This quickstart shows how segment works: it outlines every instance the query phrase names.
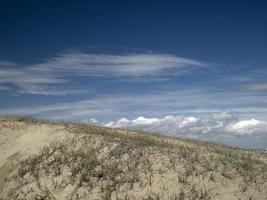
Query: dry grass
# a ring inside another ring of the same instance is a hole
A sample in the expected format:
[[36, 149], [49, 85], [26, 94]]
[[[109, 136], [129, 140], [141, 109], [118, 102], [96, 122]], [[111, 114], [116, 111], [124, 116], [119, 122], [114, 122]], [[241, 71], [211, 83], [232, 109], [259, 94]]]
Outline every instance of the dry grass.
[[[149, 200], [160, 199], [180, 200], [207, 199], [264, 199], [267, 195], [267, 170], [266, 157], [253, 151], [245, 151], [238, 149], [228, 148], [208, 143], [203, 143], [184, 141], [158, 136], [105, 128], [85, 124], [59, 123], [65, 127], [67, 133], [73, 133], [74, 137], [63, 139], [45, 146], [36, 154], [28, 157], [19, 162], [16, 169], [7, 181], [3, 193], [4, 199], [145, 199]], [[40, 122], [30, 119], [22, 119], [17, 120], [35, 126]]]

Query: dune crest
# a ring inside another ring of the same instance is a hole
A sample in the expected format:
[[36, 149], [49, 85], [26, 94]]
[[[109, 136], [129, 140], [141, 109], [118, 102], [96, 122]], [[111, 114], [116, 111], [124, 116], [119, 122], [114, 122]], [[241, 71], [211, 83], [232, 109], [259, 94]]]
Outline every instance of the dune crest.
[[1, 117], [0, 122], [0, 199], [91, 199], [95, 200], [106, 199], [200, 199], [223, 199], [227, 200], [250, 199], [264, 200], [267, 195], [267, 157], [265, 152], [236, 149], [215, 144], [170, 138], [161, 136], [118, 129], [104, 128], [86, 124], [44, 122], [29, 118], [11, 118]]

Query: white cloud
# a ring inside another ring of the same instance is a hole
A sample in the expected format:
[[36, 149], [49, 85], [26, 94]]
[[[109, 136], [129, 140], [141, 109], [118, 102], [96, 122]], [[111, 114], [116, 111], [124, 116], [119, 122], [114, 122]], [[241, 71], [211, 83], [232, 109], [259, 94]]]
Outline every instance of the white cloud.
[[122, 118], [118, 120], [115, 126], [116, 127], [121, 127], [119, 128], [127, 127], [128, 126], [130, 121], [126, 118]]
[[[0, 114], [19, 115], [31, 115], [36, 117], [54, 120], [66, 120], [81, 121], [95, 123], [92, 119], [96, 119], [100, 122], [113, 120], [122, 116], [127, 116], [115, 122], [105, 123], [106, 126], [127, 128], [152, 131], [158, 132], [173, 136], [188, 137], [219, 142], [251, 148], [267, 148], [267, 135], [266, 120], [267, 107], [262, 107], [256, 106], [266, 100], [266, 96], [262, 95], [249, 98], [244, 96], [240, 99], [238, 94], [220, 93], [210, 95], [210, 91], [187, 91], [183, 90], [181, 91], [150, 93], [142, 95], [138, 94], [103, 95], [81, 101], [58, 103], [47, 105], [24, 107], [0, 108]], [[255, 117], [256, 123], [252, 121], [245, 122]], [[226, 101], [229, 95], [231, 100]], [[247, 137], [239, 139], [242, 135]], [[165, 117], [159, 117], [167, 114], [169, 114]], [[149, 115], [154, 117], [144, 117]], [[233, 112], [225, 112], [229, 110]], [[136, 117], [141, 115], [142, 117]]]
[[65, 86], [65, 87], [54, 86], [52, 87], [47, 85], [39, 84], [19, 84], [16, 92], [22, 94], [34, 94], [45, 95], [64, 96], [72, 94], [80, 94], [89, 93], [90, 90], [89, 89], [85, 90], [86, 89], [69, 88]]
[[180, 123], [178, 127], [181, 129], [188, 127], [191, 127], [197, 125], [200, 120], [199, 118], [193, 117], [185, 117]]
[[205, 63], [190, 59], [184, 58], [179, 57], [167, 54], [145, 53], [128, 54], [122, 55], [98, 54], [90, 54], [78, 52], [73, 52], [59, 55], [49, 59], [42, 63], [37, 64], [30, 66], [29, 70], [37, 71], [59, 73], [64, 73], [73, 75], [94, 76], [101, 76], [99, 77], [108, 76], [117, 76], [115, 77], [124, 76], [128, 77], [143, 76], [160, 76], [165, 73], [168, 73], [168, 70], [175, 70], [176, 74], [192, 69], [200, 67], [205, 67], [209, 66]]
[[[19, 114], [29, 115], [45, 118], [72, 120], [78, 120], [92, 118], [96, 118], [102, 121], [126, 116], [130, 118], [136, 118], [137, 116], [150, 114], [149, 116], [177, 115], [194, 116], [194, 117], [211, 115], [227, 111], [231, 111], [237, 113], [241, 119], [250, 118], [255, 118], [260, 120], [266, 118], [267, 111], [267, 107], [260, 107], [266, 99], [266, 95], [255, 95], [251, 96], [250, 94], [241, 96], [237, 93], [226, 93], [222, 91], [215, 92], [208, 89], [204, 90], [177, 89], [171, 92], [159, 91], [157, 93], [137, 94], [111, 94], [101, 95], [87, 99], [78, 101], [61, 103], [56, 103], [49, 105], [44, 105], [25, 107], [1, 108], [0, 113], [5, 114]], [[213, 117], [220, 121], [231, 121], [235, 120], [236, 116], [225, 113], [214, 115]]]
[[153, 124], [158, 122], [158, 119], [154, 118], [149, 118], [151, 119], [145, 118], [141, 116], [142, 117], [139, 117], [133, 120], [133, 123], [137, 125], [142, 125], [140, 126], [144, 125], [148, 125]]
[[135, 119], [131, 120], [124, 118], [121, 119], [116, 122], [107, 123], [103, 125], [110, 127], [123, 128], [128, 128], [136, 130], [143, 130], [157, 132], [170, 135], [177, 136], [195, 135], [196, 136], [206, 134], [213, 134], [242, 135], [263, 134], [267, 134], [267, 122], [253, 119], [247, 120], [238, 120], [233, 114], [229, 113], [223, 113], [220, 115], [228, 117], [224, 117], [218, 118], [219, 117], [202, 118], [192, 117], [187, 117], [177, 116], [179, 117], [171, 116], [167, 116], [163, 118], [151, 118], [139, 117]]
[[237, 120], [238, 117], [233, 113], [231, 112], [220, 112], [222, 113], [218, 113], [213, 116], [213, 118], [219, 121], [223, 121], [230, 122], [236, 120]]
[[79, 122], [84, 123], [97, 124], [99, 123], [97, 119], [93, 118], [89, 119], [90, 120], [84, 119]]
[[232, 132], [236, 134], [243, 135], [248, 135], [258, 133], [267, 133], [267, 122], [265, 121], [263, 121], [252, 119], [248, 120], [242, 120], [238, 122], [231, 124], [227, 127], [226, 126], [227, 131]]
[[115, 127], [114, 123], [115, 124], [114, 122], [109, 122], [104, 125], [107, 127]]
[[15, 63], [10, 62], [6, 61], [0, 61], [0, 66], [5, 67], [14, 67], [18, 65]]
[[[166, 75], [171, 76], [176, 76], [198, 68], [208, 67], [208, 64], [196, 60], [179, 57], [173, 55], [156, 53], [140, 53], [119, 55], [103, 54], [93, 54], [78, 52], [72, 52], [58, 55], [38, 63], [25, 66], [0, 60], [0, 83], [12, 85], [19, 88], [23, 85], [23, 90], [19, 90], [24, 93], [50, 95], [57, 95], [58, 93], [51, 91], [43, 91], [48, 88], [50, 89], [56, 85], [64, 85], [72, 80], [73, 82], [73, 77], [97, 77], [108, 78], [115, 77], [124, 81], [132, 81], [141, 82], [145, 80], [156, 81], [166, 80]], [[73, 92], [69, 92], [70, 88], [66, 88], [65, 94], [73, 94]]]
[[248, 85], [247, 85], [243, 87], [243, 89], [251, 91], [267, 91], [267, 83], [253, 83]]

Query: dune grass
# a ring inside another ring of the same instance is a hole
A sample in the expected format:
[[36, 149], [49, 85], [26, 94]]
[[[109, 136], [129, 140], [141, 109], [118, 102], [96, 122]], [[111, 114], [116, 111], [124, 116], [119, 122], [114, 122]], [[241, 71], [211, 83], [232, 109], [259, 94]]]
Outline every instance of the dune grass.
[[[240, 199], [264, 199], [267, 180], [267, 166], [265, 158], [253, 151], [246, 151], [210, 144], [177, 140], [159, 136], [100, 127], [79, 123], [57, 123], [62, 126], [70, 133], [74, 133], [74, 137], [67, 137], [63, 140], [44, 146], [40, 152], [21, 161], [18, 165], [17, 171], [12, 176], [12, 182], [7, 196], [11, 199], [149, 199], [174, 199], [214, 199], [223, 197], [222, 187], [227, 192]], [[22, 118], [17, 121], [36, 125], [35, 120]]]

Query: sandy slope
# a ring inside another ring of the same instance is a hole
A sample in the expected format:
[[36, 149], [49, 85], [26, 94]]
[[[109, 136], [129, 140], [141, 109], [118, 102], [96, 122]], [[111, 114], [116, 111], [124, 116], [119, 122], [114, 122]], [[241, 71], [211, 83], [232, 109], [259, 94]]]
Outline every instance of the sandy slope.
[[25, 119], [0, 118], [0, 199], [109, 199], [234, 199], [266, 199], [267, 193], [267, 171], [266, 156], [255, 152], [236, 150], [211, 144], [186, 141], [165, 137], [149, 136], [135, 132], [126, 132], [122, 130], [114, 130], [79, 124], [54, 124]]
[[63, 126], [53, 126], [46, 124], [37, 124], [29, 125], [23, 122], [5, 121], [0, 123], [0, 142], [1, 140], [0, 148], [1, 152], [0, 157], [0, 166], [4, 164], [10, 156], [15, 154], [19, 154], [24, 157], [30, 154], [37, 153], [41, 146], [48, 144], [52, 141], [57, 139], [61, 139], [66, 136], [66, 132]]
[[51, 141], [58, 140], [65, 138], [67, 133], [64, 126], [56, 125], [52, 126], [48, 124], [34, 123], [33, 124], [25, 122], [10, 118], [0, 118], [0, 172], [0, 190], [3, 187], [4, 179], [8, 176], [9, 172], [13, 170], [14, 165], [28, 156], [39, 152], [41, 147], [50, 143]]

